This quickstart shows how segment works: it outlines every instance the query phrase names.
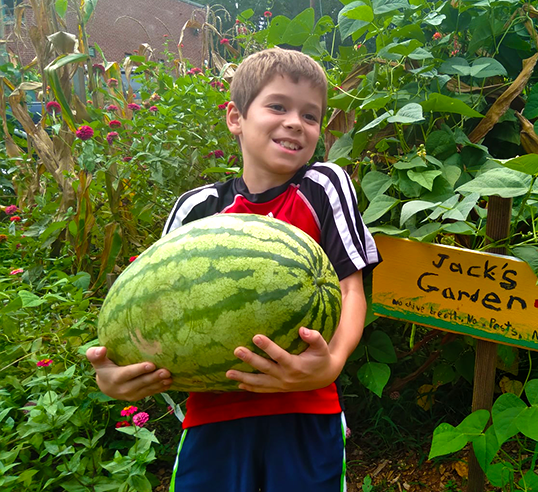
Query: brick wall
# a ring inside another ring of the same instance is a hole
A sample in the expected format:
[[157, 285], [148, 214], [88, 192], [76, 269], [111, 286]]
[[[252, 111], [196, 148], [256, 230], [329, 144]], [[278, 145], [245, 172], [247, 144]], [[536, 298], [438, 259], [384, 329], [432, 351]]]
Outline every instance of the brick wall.
[[[166, 59], [164, 54], [165, 42], [168, 42], [168, 50], [178, 57], [177, 45], [183, 26], [191, 17], [195, 10], [198, 21], [203, 21], [203, 12], [200, 7], [193, 3], [176, 0], [99, 0], [92, 18], [87, 27], [90, 48], [96, 43], [103, 51], [108, 61], [122, 61], [127, 53], [134, 54], [142, 42], [149, 44], [154, 51], [154, 60]], [[17, 39], [12, 32], [13, 24], [6, 25], [6, 36], [9, 40], [8, 45], [20, 58], [23, 65], [29, 63], [35, 55], [28, 33], [28, 27], [34, 23], [33, 14], [29, 8], [25, 14], [25, 25], [23, 31], [23, 41]], [[184, 35], [182, 53], [193, 65], [200, 66], [202, 38], [192, 29], [186, 29]], [[76, 33], [75, 13], [67, 11], [67, 32]], [[99, 52], [96, 52], [95, 62], [100, 60]]]

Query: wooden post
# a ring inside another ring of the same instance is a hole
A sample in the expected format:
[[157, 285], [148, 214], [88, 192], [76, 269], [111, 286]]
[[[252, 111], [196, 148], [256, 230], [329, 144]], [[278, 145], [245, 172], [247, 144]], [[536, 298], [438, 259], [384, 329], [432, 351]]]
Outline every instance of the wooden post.
[[[493, 400], [496, 370], [497, 348], [497, 343], [477, 339], [473, 392], [472, 411], [483, 409], [491, 411]], [[491, 241], [500, 241], [505, 239], [509, 236], [512, 206], [512, 200], [495, 196], [490, 196], [488, 202], [488, 210], [486, 234]], [[484, 492], [485, 475], [476, 458], [472, 447], [469, 456], [469, 471], [467, 492]], [[490, 247], [487, 252], [499, 254], [506, 254], [506, 247]]]

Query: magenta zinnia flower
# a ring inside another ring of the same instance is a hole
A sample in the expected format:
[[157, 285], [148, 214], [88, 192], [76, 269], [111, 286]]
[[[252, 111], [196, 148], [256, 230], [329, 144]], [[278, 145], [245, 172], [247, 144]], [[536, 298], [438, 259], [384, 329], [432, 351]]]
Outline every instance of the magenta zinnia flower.
[[115, 424], [115, 428], [118, 428], [127, 427], [131, 426], [130, 422], [126, 421], [120, 421]]
[[226, 103], [220, 104], [218, 105], [218, 109], [221, 110], [226, 109], [229, 103], [229, 101], [224, 102]]
[[133, 414], [138, 411], [138, 408], [134, 406], [130, 405], [131, 406], [124, 407], [124, 408], [121, 412], [121, 416], [129, 416]]
[[39, 367], [49, 367], [54, 362], [50, 359], [46, 358], [37, 362], [36, 365]]
[[114, 131], [108, 133], [106, 139], [109, 145], [112, 145], [113, 141], [119, 137], [119, 136], [118, 132]]
[[113, 104], [109, 105], [106, 108], [107, 111], [117, 111], [119, 108], [115, 105], [111, 105]]
[[93, 69], [102, 73], [103, 75], [105, 72], [105, 67], [101, 64], [95, 63], [97, 64], [93, 64], [92, 67]]
[[131, 263], [135, 261], [138, 257], [139, 256], [132, 256], [129, 258], [129, 262]]
[[135, 103], [129, 103], [127, 107], [131, 110], [133, 111], [137, 111], [141, 109], [139, 105]]
[[132, 157], [130, 156], [126, 156], [122, 158], [123, 162], [128, 162], [132, 160]]
[[194, 75], [202, 72], [203, 71], [199, 68], [195, 67], [186, 72], [187, 75]]
[[94, 134], [94, 131], [90, 126], [86, 125], [81, 125], [76, 132], [76, 137], [84, 141], [88, 140], [92, 138]]
[[220, 158], [224, 157], [224, 152], [221, 150], [215, 150], [213, 154], [215, 158]]
[[10, 275], [16, 275], [24, 272], [24, 269], [20, 268], [16, 269], [15, 269], [11, 271], [10, 270]]
[[158, 107], [156, 106], [151, 106], [149, 109], [149, 111], [153, 112], [157, 112], [158, 111]]
[[112, 128], [118, 128], [122, 126], [121, 122], [117, 120], [111, 120], [109, 123], [109, 127]]
[[133, 422], [136, 426], [141, 427], [142, 427], [146, 424], [149, 419], [149, 415], [145, 412], [141, 412], [133, 416]]
[[264, 17], [268, 18], [272, 17], [272, 13], [269, 11], [265, 11], [264, 13]]
[[229, 39], [225, 38], [224, 38], [220, 40], [220, 44], [222, 45], [226, 45], [230, 44], [230, 43]]
[[11, 215], [17, 212], [18, 211], [18, 207], [15, 205], [10, 205], [6, 207], [5, 210], [4, 210], [7, 215]]
[[107, 82], [107, 85], [110, 87], [117, 87], [118, 85], [118, 80], [114, 78], [110, 78]]
[[57, 113], [61, 112], [61, 107], [59, 103], [55, 101], [51, 101], [46, 104], [46, 111], [50, 114]]

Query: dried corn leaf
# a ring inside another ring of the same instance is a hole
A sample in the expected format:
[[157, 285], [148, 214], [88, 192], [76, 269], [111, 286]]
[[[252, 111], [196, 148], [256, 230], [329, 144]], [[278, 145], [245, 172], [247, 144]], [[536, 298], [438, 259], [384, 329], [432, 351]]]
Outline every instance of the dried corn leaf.
[[531, 75], [538, 60], [538, 53], [530, 58], [523, 61], [523, 69], [519, 75], [503, 94], [495, 101], [484, 117], [470, 134], [468, 139], [475, 144], [484, 138], [510, 106], [511, 102], [520, 94], [525, 87]]
[[527, 153], [532, 154], [538, 154], [538, 135], [535, 133], [533, 124], [527, 119], [518, 112], [516, 110], [515, 115], [519, 119], [521, 126], [520, 136], [521, 140], [521, 144]]

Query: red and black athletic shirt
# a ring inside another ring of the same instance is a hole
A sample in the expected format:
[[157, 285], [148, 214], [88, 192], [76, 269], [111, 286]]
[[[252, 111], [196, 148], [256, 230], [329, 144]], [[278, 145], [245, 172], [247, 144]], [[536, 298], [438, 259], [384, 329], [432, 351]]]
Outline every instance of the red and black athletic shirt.
[[[259, 194], [250, 194], [242, 178], [238, 178], [201, 187], [183, 194], [176, 203], [166, 223], [163, 235], [189, 222], [219, 213], [251, 213], [270, 216], [297, 226], [316, 240], [327, 254], [341, 280], [359, 270], [367, 272], [380, 261], [373, 238], [364, 225], [358, 209], [355, 191], [347, 173], [337, 165], [329, 163], [317, 163], [300, 169], [291, 180], [284, 184]], [[210, 423], [254, 416], [294, 413], [332, 414], [341, 412], [341, 407], [335, 383], [318, 390], [301, 392], [261, 394], [248, 392], [208, 393], [191, 393], [187, 401], [186, 417], [183, 423], [184, 428]]]

